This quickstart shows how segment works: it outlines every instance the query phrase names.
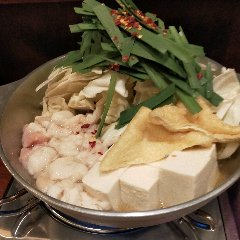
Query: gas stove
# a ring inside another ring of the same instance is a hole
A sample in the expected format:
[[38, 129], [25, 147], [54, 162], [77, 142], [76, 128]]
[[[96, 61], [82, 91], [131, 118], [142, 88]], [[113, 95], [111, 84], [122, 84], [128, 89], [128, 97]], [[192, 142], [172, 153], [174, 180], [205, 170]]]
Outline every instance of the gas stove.
[[14, 179], [10, 185], [4, 197], [0, 202], [1, 207], [0, 216], [0, 236], [6, 239], [58, 239], [71, 240], [76, 239], [93, 240], [132, 240], [130, 239], [141, 240], [145, 239], [152, 240], [160, 239], [177, 240], [229, 240], [238, 240], [238, 238], [233, 238], [227, 234], [225, 227], [226, 226], [221, 209], [221, 203], [218, 197], [205, 206], [192, 214], [183, 217], [175, 221], [151, 227], [130, 229], [117, 229], [108, 227], [92, 225], [72, 218], [64, 215], [37, 199], [20, 186]]

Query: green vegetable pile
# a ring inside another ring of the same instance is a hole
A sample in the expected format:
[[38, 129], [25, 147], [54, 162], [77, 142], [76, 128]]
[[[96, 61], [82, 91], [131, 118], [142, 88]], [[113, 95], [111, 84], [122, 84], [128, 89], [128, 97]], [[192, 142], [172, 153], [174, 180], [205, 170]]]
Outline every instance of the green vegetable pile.
[[[82, 16], [82, 22], [78, 24], [70, 25], [70, 32], [75, 33], [82, 32], [82, 39], [79, 50], [69, 52], [66, 57], [63, 63], [64, 66], [72, 66], [73, 71], [84, 73], [90, 71], [95, 67], [100, 67], [104, 69], [108, 69], [131, 76], [136, 81], [147, 81], [151, 80], [160, 90], [158, 94], [141, 103], [126, 110], [121, 113], [117, 126], [120, 128], [129, 122], [141, 106], [146, 106], [152, 109], [165, 104], [174, 103], [178, 98], [185, 105], [190, 112], [194, 114], [202, 110], [195, 98], [200, 95], [216, 106], [222, 101], [221, 97], [213, 91], [213, 76], [209, 63], [204, 71], [200, 66], [197, 59], [204, 56], [204, 52], [203, 47], [189, 43], [181, 27], [178, 29], [174, 26], [169, 26], [167, 29], [164, 22], [155, 15], [151, 13], [143, 13], [138, 8], [131, 0], [114, 0], [119, 4], [119, 9], [112, 9], [105, 5], [95, 0], [84, 0], [81, 7], [74, 8], [75, 12]], [[113, 74], [110, 85], [98, 134], [99, 136], [110, 105], [116, 82], [116, 76]]]

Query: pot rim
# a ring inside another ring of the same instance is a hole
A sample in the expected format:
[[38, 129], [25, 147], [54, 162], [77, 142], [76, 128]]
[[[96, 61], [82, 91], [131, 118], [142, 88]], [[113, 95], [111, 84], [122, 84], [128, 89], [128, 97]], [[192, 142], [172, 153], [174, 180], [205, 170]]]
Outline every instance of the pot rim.
[[[195, 206], [199, 207], [204, 205], [208, 202], [222, 193], [235, 183], [240, 177], [240, 168], [232, 175], [230, 179], [213, 190], [199, 197], [189, 201], [183, 203], [168, 207], [164, 208], [145, 211], [121, 212], [112, 211], [108, 211], [89, 209], [67, 203], [49, 196], [42, 192], [22, 178], [12, 166], [10, 162], [5, 155], [3, 147], [1, 143], [1, 134], [0, 137], [0, 156], [4, 164], [13, 177], [27, 190], [35, 196], [44, 202], [48, 203], [50, 206], [53, 205], [69, 210], [76, 211], [80, 213], [89, 215], [94, 216], [114, 218], [142, 218], [142, 217], [146, 218], [155, 216], [166, 215], [174, 213], [184, 209], [191, 209]], [[23, 81], [33, 74], [51, 63], [57, 62], [65, 57], [65, 55], [58, 57], [53, 59], [45, 63], [34, 70], [28, 74], [23, 78], [18, 81]], [[0, 126], [0, 133], [2, 128], [2, 123]], [[10, 101], [11, 95], [8, 100]], [[211, 60], [215, 63], [220, 65], [212, 60]], [[18, 86], [15, 90], [19, 87]]]

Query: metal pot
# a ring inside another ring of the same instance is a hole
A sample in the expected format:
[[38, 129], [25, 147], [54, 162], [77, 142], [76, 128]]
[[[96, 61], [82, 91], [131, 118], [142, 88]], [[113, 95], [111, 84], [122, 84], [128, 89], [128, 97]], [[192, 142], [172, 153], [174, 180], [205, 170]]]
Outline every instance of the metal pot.
[[[45, 89], [35, 93], [36, 87], [49, 75], [53, 67], [64, 57], [59, 57], [44, 64], [29, 74], [23, 79], [23, 83], [14, 91], [6, 105], [1, 120], [1, 141], [0, 154], [3, 161], [9, 171], [13, 176], [22, 186], [39, 199], [56, 209], [70, 216], [80, 220], [95, 224], [123, 228], [150, 226], [174, 220], [190, 213], [198, 209], [228, 189], [240, 176], [240, 151], [238, 151], [229, 159], [224, 160], [220, 162], [221, 178], [217, 187], [212, 191], [200, 197], [184, 203], [163, 209], [159, 209], [147, 211], [133, 212], [98, 211], [72, 205], [53, 198], [43, 193], [36, 188], [35, 181], [22, 166], [18, 159], [21, 147], [21, 139], [23, 126], [33, 120], [36, 115], [40, 113], [41, 109], [40, 103]], [[222, 66], [212, 61], [218, 70]]]

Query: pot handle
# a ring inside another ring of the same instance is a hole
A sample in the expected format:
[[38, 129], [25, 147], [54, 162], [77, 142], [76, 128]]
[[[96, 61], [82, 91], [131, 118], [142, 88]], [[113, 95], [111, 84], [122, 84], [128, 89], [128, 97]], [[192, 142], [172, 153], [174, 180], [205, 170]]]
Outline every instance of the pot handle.
[[[16, 209], [6, 210], [0, 210], [0, 218], [18, 216], [24, 213], [33, 208], [40, 203], [40, 200], [34, 197], [29, 199], [28, 198], [26, 205]], [[23, 189], [21, 189], [21, 190], [14, 194], [8, 197], [0, 199], [0, 207], [4, 205], [13, 203], [14, 202], [21, 197], [28, 193], [27, 190]]]
[[187, 215], [178, 220], [180, 224], [185, 223], [187, 227], [188, 226], [191, 231], [194, 238], [194, 240], [201, 240], [201, 239], [197, 230], [198, 229], [200, 229], [206, 231], [214, 231], [216, 228], [216, 224], [212, 216], [204, 211], [199, 209], [194, 212], [192, 213], [194, 214]]
[[216, 223], [211, 215], [200, 209], [193, 213], [193, 216], [187, 216], [188, 220], [192, 223], [191, 224], [197, 228], [208, 231], [214, 231], [216, 228]]

